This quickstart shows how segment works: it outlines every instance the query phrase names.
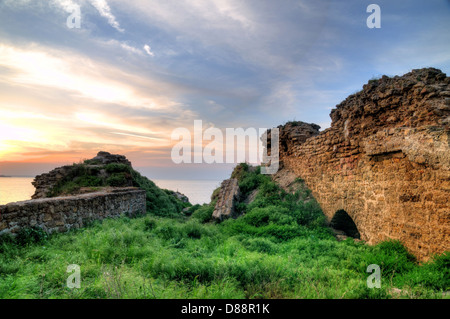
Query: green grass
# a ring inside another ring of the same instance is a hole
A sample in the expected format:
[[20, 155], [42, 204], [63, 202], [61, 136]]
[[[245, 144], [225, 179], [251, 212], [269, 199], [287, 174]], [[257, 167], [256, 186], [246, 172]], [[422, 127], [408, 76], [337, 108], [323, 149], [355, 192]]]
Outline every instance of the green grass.
[[[125, 216], [94, 223], [83, 229], [47, 236], [36, 230], [25, 231], [16, 240], [5, 236], [0, 241], [0, 298], [219, 298], [442, 298], [442, 292], [450, 290], [450, 253], [442, 254], [421, 266], [398, 241], [388, 241], [372, 246], [349, 239], [339, 242], [331, 234], [315, 201], [303, 202], [301, 193], [287, 194], [265, 177], [255, 177], [259, 172], [250, 172], [247, 167], [240, 173], [239, 180], [243, 185], [251, 184], [260, 189], [255, 201], [243, 208], [247, 214], [239, 218], [218, 224], [210, 221], [213, 205], [193, 206], [187, 216], [157, 216], [152, 214], [132, 219]], [[69, 275], [66, 271], [69, 264], [78, 264], [81, 270], [81, 289], [70, 289], [65, 286]], [[366, 282], [369, 275], [366, 270], [369, 264], [378, 264], [381, 268], [381, 288], [368, 289]], [[394, 293], [393, 288], [401, 289], [401, 293]]]
[[[450, 255], [442, 255], [435, 261], [419, 266], [407, 253], [398, 242], [386, 242], [372, 247], [350, 240], [339, 242], [333, 238], [319, 239], [312, 231], [287, 240], [244, 233], [229, 236], [227, 229], [230, 225], [203, 224], [195, 219], [146, 216], [134, 219], [122, 218], [97, 222], [85, 229], [54, 235], [37, 243], [26, 243], [22, 246], [9, 242], [0, 243], [0, 298], [386, 298], [393, 297], [389, 290], [394, 287], [402, 289], [406, 298], [441, 298], [441, 292], [449, 289], [449, 272]], [[380, 264], [382, 271], [382, 289], [369, 289], [366, 285], [366, 267], [372, 263]], [[66, 288], [66, 281], [69, 275], [66, 270], [71, 263], [81, 266], [81, 289]]]

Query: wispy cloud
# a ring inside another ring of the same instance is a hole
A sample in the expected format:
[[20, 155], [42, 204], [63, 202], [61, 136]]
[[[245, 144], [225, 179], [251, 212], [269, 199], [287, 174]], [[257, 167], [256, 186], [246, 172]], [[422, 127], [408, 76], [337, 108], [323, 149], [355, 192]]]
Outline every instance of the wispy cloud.
[[[24, 50], [0, 44], [0, 65], [14, 70], [14, 75], [8, 78], [8, 81], [27, 86], [46, 86], [68, 91], [82, 98], [91, 99], [105, 103], [114, 103], [131, 107], [153, 109], [153, 110], [176, 106], [175, 103], [163, 97], [159, 98], [137, 91], [126, 81], [130, 79], [121, 71], [94, 61], [87, 58], [56, 51], [52, 53], [40, 50]], [[134, 51], [132, 47], [125, 46], [125, 49]], [[116, 75], [111, 79], [110, 74]]]
[[151, 49], [149, 45], [144, 45], [144, 49], [147, 54], [153, 57], [154, 55], [154, 54], [151, 50]]
[[111, 9], [106, 0], [89, 0], [89, 1], [98, 11], [101, 16], [107, 19], [108, 23], [119, 32], [124, 32], [125, 30], [124, 29], [120, 27], [120, 25], [115, 16], [111, 13]]

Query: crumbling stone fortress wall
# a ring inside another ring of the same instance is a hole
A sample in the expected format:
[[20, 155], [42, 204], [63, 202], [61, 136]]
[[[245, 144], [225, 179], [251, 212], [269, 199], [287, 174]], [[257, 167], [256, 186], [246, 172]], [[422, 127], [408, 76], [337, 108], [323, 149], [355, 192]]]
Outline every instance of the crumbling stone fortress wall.
[[132, 216], [146, 213], [146, 191], [135, 188], [117, 188], [104, 191], [74, 196], [50, 198], [44, 198], [8, 204], [0, 207], [0, 235], [7, 233], [14, 234], [24, 228], [34, 227], [38, 227], [49, 233], [58, 232], [63, 232], [70, 229], [83, 227], [86, 222], [108, 218], [120, 217], [123, 213]]
[[428, 68], [413, 71], [404, 75], [391, 78], [384, 76], [378, 80], [372, 80], [359, 92], [348, 97], [331, 112], [332, 123], [331, 127], [319, 133], [317, 125], [298, 122], [292, 122], [280, 127], [280, 160], [284, 168], [305, 180], [330, 222], [337, 212], [345, 211], [354, 221], [362, 239], [372, 244], [389, 239], [398, 239], [421, 260], [427, 260], [432, 254], [450, 251], [450, 78], [439, 70]]

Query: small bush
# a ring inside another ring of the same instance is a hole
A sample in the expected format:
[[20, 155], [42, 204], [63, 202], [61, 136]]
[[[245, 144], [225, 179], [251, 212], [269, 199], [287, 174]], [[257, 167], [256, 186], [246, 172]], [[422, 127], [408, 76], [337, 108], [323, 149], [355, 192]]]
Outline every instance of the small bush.
[[199, 220], [201, 223], [205, 223], [209, 221], [211, 221], [212, 215], [214, 211], [214, 206], [212, 205], [205, 204], [199, 208], [192, 214], [192, 218]]
[[30, 244], [34, 244], [43, 242], [48, 239], [48, 235], [43, 229], [36, 227], [32, 227], [28, 228], [24, 228], [19, 231], [15, 239], [16, 243], [21, 246], [25, 246]]
[[144, 230], [147, 231], [151, 231], [156, 228], [157, 224], [157, 222], [153, 219], [148, 219], [148, 218], [144, 220]]
[[239, 186], [242, 198], [246, 198], [250, 192], [254, 190], [259, 188], [260, 185], [264, 185], [270, 180], [267, 176], [260, 174], [256, 172], [248, 173], [247, 172], [241, 177], [241, 181], [239, 182]]
[[267, 238], [251, 238], [244, 241], [243, 244], [247, 249], [251, 251], [255, 251], [263, 253], [272, 254], [276, 253], [278, 250], [277, 245], [269, 239]]
[[247, 223], [247, 224], [252, 226], [259, 227], [264, 226], [268, 224], [270, 219], [271, 219], [271, 213], [273, 212], [273, 208], [272, 207], [270, 208], [256, 208], [252, 210], [244, 216], [241, 218], [243, 222]]
[[116, 187], [120, 187], [127, 186], [127, 179], [125, 175], [125, 173], [114, 173], [114, 174], [107, 178], [106, 183], [109, 186]]
[[80, 187], [98, 187], [103, 185], [103, 184], [102, 180], [98, 177], [94, 176], [84, 175], [85, 176], [80, 176], [75, 178], [73, 181], [74, 183]]
[[415, 267], [409, 272], [403, 275], [398, 281], [401, 284], [405, 284], [411, 287], [422, 286], [432, 289], [444, 291], [450, 291], [450, 252], [447, 251], [441, 255], [435, 256], [431, 258], [428, 262], [424, 264], [420, 267]]
[[178, 240], [182, 239], [183, 235], [179, 228], [173, 225], [171, 225], [166, 223], [162, 225], [155, 229], [155, 233], [160, 237], [165, 240], [178, 239]]
[[218, 200], [219, 192], [220, 194], [221, 187], [217, 187], [219, 188], [216, 188], [213, 192], [211, 196], [211, 202], [214, 202]]
[[133, 183], [133, 186], [146, 190], [147, 211], [152, 214], [157, 216], [174, 217], [178, 217], [181, 212], [186, 206], [187, 204], [182, 202], [175, 197], [168, 194], [163, 190], [156, 186], [154, 182], [143, 176], [139, 172], [132, 170], [131, 175]]
[[194, 205], [190, 207], [186, 210], [184, 214], [187, 216], [191, 216], [194, 212], [200, 208], [202, 206], [199, 204], [195, 204], [197, 205]]
[[188, 222], [190, 223], [186, 223], [183, 228], [183, 232], [185, 233], [188, 238], [196, 239], [200, 239], [204, 233], [204, 229], [203, 229], [202, 225], [196, 222]]
[[369, 250], [367, 250], [355, 257], [354, 264], [358, 265], [358, 271], [364, 271], [367, 266], [371, 264], [375, 264], [381, 266], [381, 275], [385, 278], [391, 278], [395, 275], [405, 273], [413, 269], [416, 264], [416, 260], [414, 256], [407, 251], [400, 241], [394, 240], [389, 240], [380, 243]]
[[249, 166], [250, 167], [247, 163], [240, 163], [234, 168], [232, 174], [231, 173], [231, 178], [235, 178], [239, 180], [237, 181], [241, 181], [246, 175], [249, 170]]
[[103, 163], [99, 160], [89, 159], [88, 160], [84, 160], [84, 164], [91, 165], [99, 165]]
[[129, 173], [131, 168], [127, 165], [126, 164], [110, 163], [111, 164], [107, 164], [105, 167], [106, 172], [111, 174], [116, 173]]

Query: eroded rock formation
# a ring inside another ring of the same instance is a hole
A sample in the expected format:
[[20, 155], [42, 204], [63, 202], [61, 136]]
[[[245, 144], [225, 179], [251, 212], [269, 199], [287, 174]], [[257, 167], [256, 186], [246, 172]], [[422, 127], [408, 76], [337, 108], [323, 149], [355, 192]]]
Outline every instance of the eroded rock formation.
[[218, 221], [223, 221], [224, 219], [237, 217], [235, 207], [235, 205], [239, 200], [240, 193], [238, 181], [236, 178], [230, 178], [222, 182], [218, 197], [212, 217], [214, 219]]
[[350, 96], [331, 111], [332, 122], [331, 127], [319, 133], [317, 125], [298, 122], [292, 122], [280, 127], [280, 160], [283, 167], [279, 174], [289, 171], [304, 179], [330, 221], [338, 211], [347, 213], [355, 223], [362, 239], [372, 244], [389, 239], [398, 239], [421, 260], [426, 260], [433, 254], [450, 250], [450, 79], [438, 69], [428, 68], [413, 71], [404, 75], [391, 78], [384, 76], [378, 80], [372, 80], [359, 92]]
[[111, 164], [123, 164], [127, 165], [131, 167], [131, 163], [124, 155], [111, 154], [107, 152], [101, 151], [99, 152], [98, 152], [97, 156], [87, 161], [93, 164], [100, 164], [104, 165]]
[[[36, 190], [32, 198], [33, 199], [45, 198], [49, 196], [53, 188], [72, 175], [75, 179], [79, 173], [74, 170], [74, 165], [68, 165], [56, 168], [49, 172], [36, 176], [32, 183]], [[109, 175], [105, 168], [105, 165], [112, 164], [123, 164], [132, 167], [131, 162], [127, 160], [125, 156], [121, 155], [116, 155], [101, 151], [94, 158], [85, 161], [85, 167], [89, 172], [89, 176], [97, 176], [106, 179]], [[123, 186], [130, 187], [134, 185], [130, 176], [124, 176], [127, 180]]]

